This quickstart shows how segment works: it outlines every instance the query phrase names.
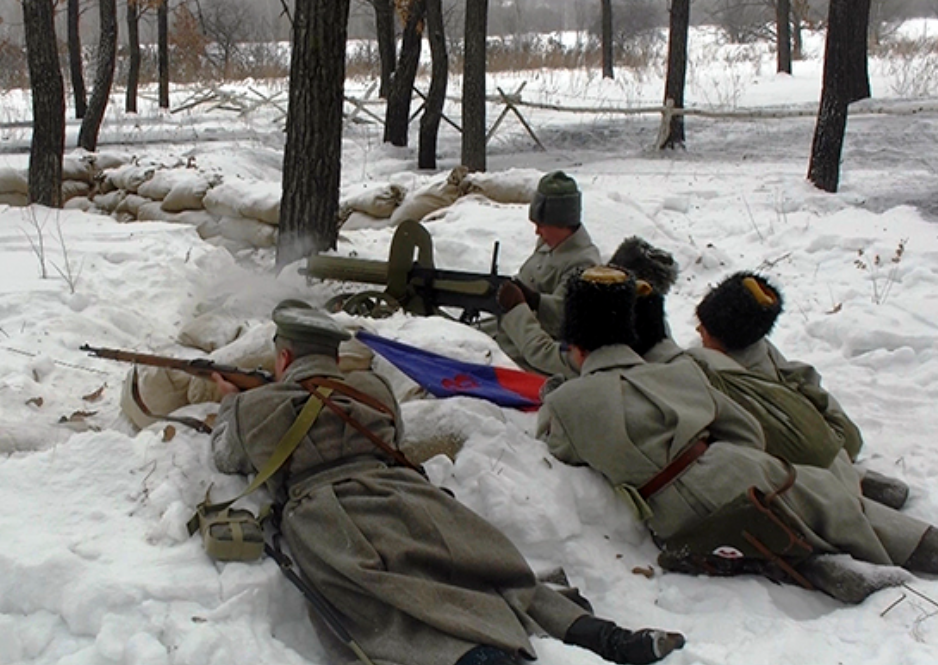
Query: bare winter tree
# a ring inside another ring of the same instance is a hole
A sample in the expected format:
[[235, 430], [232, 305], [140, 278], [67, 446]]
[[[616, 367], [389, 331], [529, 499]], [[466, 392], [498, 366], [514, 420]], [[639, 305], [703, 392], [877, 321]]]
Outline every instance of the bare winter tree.
[[448, 77], [448, 60], [441, 0], [426, 0], [426, 29], [432, 57], [431, 81], [425, 104], [424, 112], [421, 118], [418, 153], [418, 168], [436, 169], [436, 152], [438, 135], [445, 99]]
[[31, 202], [53, 207], [61, 207], [62, 164], [65, 136], [65, 97], [63, 80], [59, 64], [54, 19], [54, 0], [22, 0], [26, 48], [32, 96], [33, 118], [33, 127], [28, 175], [28, 194]]
[[158, 50], [158, 86], [159, 108], [168, 109], [170, 105], [169, 96], [169, 73], [168, 20], [168, 0], [157, 0]]
[[776, 34], [777, 56], [777, 71], [792, 74], [791, 28], [791, 9], [790, 0], [775, 0], [776, 12]]
[[[687, 62], [687, 50], [690, 14], [690, 0], [671, 0], [668, 52], [668, 63], [666, 79], [665, 104], [677, 109], [683, 109]], [[683, 114], [671, 115], [667, 128], [663, 126], [658, 148], [676, 148], [685, 146], [684, 119]]]
[[82, 121], [79, 133], [78, 145], [91, 153], [96, 150], [100, 128], [110, 95], [116, 60], [117, 33], [116, 0], [99, 0], [99, 13], [100, 35], [97, 53], [95, 84], [89, 102], [87, 111]]
[[315, 251], [335, 248], [338, 234], [337, 220], [341, 166], [342, 120], [347, 32], [350, 0], [296, 0], [293, 18], [293, 42], [283, 175], [283, 184], [276, 263], [279, 269]]
[[83, 62], [80, 38], [80, 0], [68, 0], [67, 9], [67, 37], [69, 56], [70, 71], [75, 107], [75, 118], [83, 118], [87, 108], [87, 99], [84, 81], [83, 68]]
[[601, 0], [601, 5], [602, 61], [603, 78], [614, 79], [614, 59], [613, 36], [613, 17], [612, 0]]
[[870, 96], [868, 68], [867, 39], [871, 0], [830, 0], [825, 56], [822, 94], [812, 148], [808, 179], [818, 187], [829, 192], [836, 192], [839, 184], [840, 162], [846, 127], [849, 104]]
[[141, 58], [139, 32], [139, 19], [145, 0], [127, 0], [126, 13], [126, 19], [128, 31], [128, 40], [129, 62], [125, 103], [125, 110], [129, 113], [137, 113], [137, 95]]
[[465, 23], [463, 87], [462, 104], [462, 164], [474, 171], [486, 171], [486, 49], [488, 0], [466, 0]]
[[390, 82], [394, 72], [396, 63], [396, 46], [394, 22], [394, 14], [392, 4], [393, 0], [371, 0], [375, 15], [375, 24], [381, 69], [379, 94], [380, 98], [386, 98], [389, 92]]
[[396, 146], [406, 146], [408, 142], [408, 127], [410, 119], [410, 108], [414, 83], [419, 63], [422, 42], [423, 22], [426, 11], [426, 0], [411, 0], [399, 3], [398, 7], [404, 27], [399, 60], [392, 76], [387, 98], [384, 134], [384, 141]]

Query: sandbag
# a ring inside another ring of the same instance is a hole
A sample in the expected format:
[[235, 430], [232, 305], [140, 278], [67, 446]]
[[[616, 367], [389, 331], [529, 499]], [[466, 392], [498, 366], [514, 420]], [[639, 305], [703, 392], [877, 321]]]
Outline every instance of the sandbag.
[[532, 169], [510, 169], [502, 172], [475, 172], [467, 174], [464, 188], [467, 193], [475, 193], [480, 194], [493, 201], [505, 204], [527, 204], [532, 201], [539, 181], [543, 174], [539, 171]]
[[380, 187], [370, 189], [348, 198], [340, 203], [339, 221], [341, 226], [355, 212], [362, 213], [376, 219], [383, 219], [390, 218], [403, 201], [406, 195], [406, 191], [402, 186], [390, 183]]
[[188, 182], [205, 181], [204, 177], [194, 170], [185, 168], [175, 169], [164, 168], [155, 171], [152, 177], [140, 185], [137, 191], [140, 195], [155, 200], [162, 201], [175, 186]]
[[391, 217], [392, 225], [396, 225], [405, 220], [409, 219], [420, 221], [436, 211], [451, 205], [463, 194], [462, 183], [468, 171], [466, 167], [460, 166], [452, 171], [444, 181], [433, 182], [409, 194], [395, 210]]
[[255, 220], [242, 218], [228, 217], [220, 220], [218, 225], [219, 235], [226, 239], [236, 241], [254, 247], [272, 247], [276, 245], [277, 227]]
[[93, 183], [95, 175], [97, 171], [93, 160], [88, 155], [80, 157], [64, 157], [62, 165], [62, 175], [63, 181], [68, 180], [80, 181], [89, 185]]
[[18, 207], [25, 207], [29, 203], [27, 195], [18, 193], [0, 193], [0, 204]]
[[127, 194], [127, 190], [117, 189], [107, 193], [95, 195], [92, 200], [96, 208], [109, 214], [114, 212]]
[[219, 312], [207, 312], [185, 323], [177, 336], [177, 341], [181, 344], [199, 349], [210, 353], [230, 343], [239, 337], [243, 331], [243, 324], [227, 314]]
[[91, 190], [91, 185], [85, 181], [69, 179], [71, 180], [63, 180], [61, 190], [63, 203], [75, 197], [87, 197]]
[[[138, 368], [138, 388], [141, 399], [151, 414], [166, 415], [189, 403], [187, 393], [192, 377], [184, 372], [162, 368], [144, 366]], [[120, 401], [121, 410], [136, 426], [142, 429], [157, 421], [144, 414], [133, 398], [132, 389], [133, 368], [125, 378], [123, 383]]]
[[8, 167], [0, 167], [0, 195], [5, 194], [15, 194], [28, 195], [28, 180], [25, 171], [21, 171]]
[[137, 193], [140, 186], [154, 176], [156, 170], [153, 166], [145, 167], [128, 164], [108, 172], [104, 181], [106, 185], [102, 191], [108, 191], [111, 189], [122, 189], [131, 192]]
[[164, 211], [171, 212], [180, 212], [186, 210], [203, 210], [202, 200], [211, 186], [205, 178], [200, 177], [175, 184], [163, 198], [161, 206]]
[[137, 218], [140, 206], [148, 203], [152, 203], [150, 200], [137, 194], [132, 193], [128, 193], [118, 205], [115, 209], [115, 213], [127, 213], [136, 218]]

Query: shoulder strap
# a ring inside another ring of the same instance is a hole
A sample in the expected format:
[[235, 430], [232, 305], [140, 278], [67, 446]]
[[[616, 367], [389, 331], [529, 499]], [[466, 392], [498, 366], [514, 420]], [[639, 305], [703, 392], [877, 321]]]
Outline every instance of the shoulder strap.
[[354, 400], [364, 404], [381, 412], [396, 418], [394, 411], [376, 399], [344, 383], [322, 377], [314, 377], [301, 382], [302, 386], [310, 391], [312, 395], [321, 399], [325, 405], [348, 424], [371, 441], [378, 448], [388, 455], [399, 464], [423, 474], [423, 470], [408, 460], [402, 452], [380, 438], [373, 432], [354, 418], [327, 396], [334, 391], [344, 394]]
[[[323, 388], [318, 394], [313, 393], [294, 422], [281, 439], [276, 446], [273, 453], [248, 487], [233, 499], [219, 503], [209, 503], [208, 499], [197, 507], [199, 512], [208, 513], [225, 509], [238, 500], [252, 493], [272, 477], [294, 452], [302, 439], [317, 419], [321, 412], [325, 401], [333, 391], [331, 388]], [[198, 528], [198, 512], [188, 523], [189, 534], [192, 535]]]

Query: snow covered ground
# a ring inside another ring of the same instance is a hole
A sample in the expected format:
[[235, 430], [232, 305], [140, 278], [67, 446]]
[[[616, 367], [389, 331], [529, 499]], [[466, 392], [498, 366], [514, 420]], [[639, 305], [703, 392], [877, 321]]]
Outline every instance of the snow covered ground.
[[[153, 222], [126, 224], [84, 212], [0, 207], [0, 656], [0, 663], [177, 665], [326, 663], [298, 595], [272, 562], [214, 564], [185, 532], [185, 522], [211, 482], [214, 496], [234, 496], [244, 483], [213, 470], [206, 436], [182, 429], [170, 438], [161, 423], [138, 433], [119, 415], [118, 400], [126, 366], [89, 358], [77, 348], [84, 343], [168, 354], [193, 353], [174, 342], [180, 327], [198, 313], [219, 309], [250, 326], [261, 325], [278, 299], [298, 296], [322, 304], [335, 286], [306, 283], [293, 265], [275, 276], [271, 250], [229, 251], [202, 240], [190, 226]], [[710, 284], [736, 269], [762, 269], [783, 287], [787, 306], [772, 338], [789, 357], [811, 361], [866, 435], [861, 464], [903, 479], [913, 487], [907, 513], [938, 523], [938, 225], [935, 113], [851, 117], [838, 195], [823, 194], [805, 182], [813, 119], [726, 121], [689, 119], [687, 152], [659, 154], [650, 148], [658, 131], [655, 117], [575, 116], [533, 110], [528, 116], [548, 150], [541, 153], [511, 118], [491, 146], [489, 171], [506, 171], [505, 180], [559, 168], [576, 176], [584, 192], [584, 221], [606, 259], [625, 236], [636, 234], [676, 254], [683, 272], [669, 300], [670, 323], [679, 343], [695, 344], [693, 308]], [[804, 590], [755, 578], [711, 579], [661, 573], [655, 566], [656, 548], [596, 473], [559, 464], [532, 435], [536, 417], [467, 398], [405, 402], [405, 422], [413, 437], [450, 437], [466, 441], [455, 463], [438, 456], [427, 465], [433, 479], [505, 531], [540, 571], [561, 566], [602, 614], [630, 627], [657, 626], [685, 632], [688, 646], [667, 661], [673, 665], [934, 664], [938, 658], [938, 580], [917, 578], [907, 588], [884, 589], [856, 608]], [[500, 272], [516, 271], [535, 243], [525, 206], [499, 204], [469, 195], [430, 224], [438, 266], [485, 272], [494, 240], [501, 242]], [[816, 104], [819, 88], [818, 39], [792, 77], [775, 76], [769, 52], [759, 64], [728, 65], [724, 56], [694, 66], [689, 103], [703, 104], [719, 90], [738, 89], [738, 106], [798, 106]], [[240, 133], [217, 140], [121, 148], [151, 158], [196, 156], [199, 166], [226, 176], [276, 179], [277, 145], [269, 114], [235, 121], [190, 113], [190, 126], [236, 125]], [[600, 81], [594, 73], [525, 72], [490, 80], [506, 90], [527, 79], [525, 96], [564, 104], [653, 105], [663, 89], [660, 79], [634, 81], [625, 70], [615, 82]], [[415, 150], [382, 147], [377, 127], [351, 124], [344, 139], [343, 188], [350, 192], [392, 181], [415, 186], [441, 175], [414, 171]], [[379, 333], [439, 352], [480, 362], [507, 362], [493, 342], [479, 332], [449, 321], [398, 316], [366, 324]], [[384, 259], [393, 228], [345, 230], [338, 253]], [[600, 665], [597, 656], [547, 639], [535, 641], [543, 665]], [[897, 97], [888, 62], [871, 66], [875, 98]], [[441, 173], [458, 164], [459, 139], [445, 124], [441, 134]], [[115, 136], [136, 121], [112, 111], [102, 136]], [[24, 167], [26, 156], [0, 153], [0, 166]], [[141, 113], [172, 128], [183, 124], [148, 108]], [[47, 277], [33, 248], [42, 227]], [[212, 405], [186, 409], [203, 416]], [[633, 571], [651, 565], [652, 578]], [[403, 394], [407, 382], [392, 374]]]

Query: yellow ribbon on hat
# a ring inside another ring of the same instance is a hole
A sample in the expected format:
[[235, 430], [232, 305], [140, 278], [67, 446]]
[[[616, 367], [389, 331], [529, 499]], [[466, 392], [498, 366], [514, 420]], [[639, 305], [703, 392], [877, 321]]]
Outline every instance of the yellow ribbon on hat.
[[765, 287], [756, 279], [750, 276], [743, 279], [743, 285], [753, 296], [759, 305], [767, 307], [777, 304], [777, 295], [769, 289]]

